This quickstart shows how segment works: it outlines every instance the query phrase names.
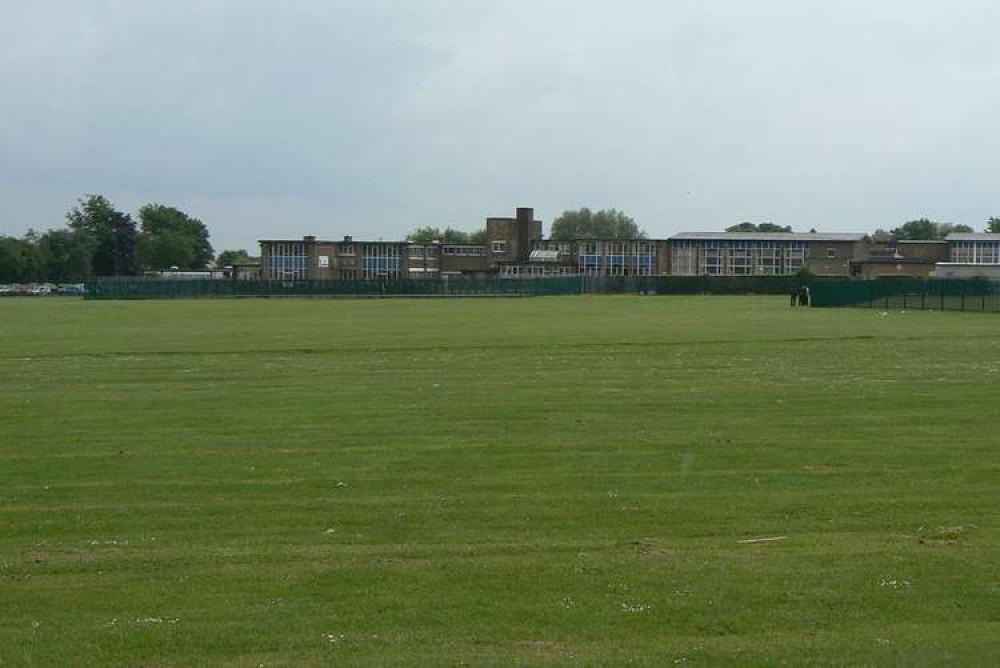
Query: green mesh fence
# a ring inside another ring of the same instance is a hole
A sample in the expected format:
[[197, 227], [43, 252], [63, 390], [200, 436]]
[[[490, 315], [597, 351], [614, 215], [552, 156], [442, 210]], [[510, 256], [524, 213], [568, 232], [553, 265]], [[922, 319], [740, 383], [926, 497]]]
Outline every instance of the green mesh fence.
[[568, 276], [536, 279], [463, 278], [449, 279], [411, 279], [384, 281], [355, 280], [299, 281], [173, 280], [137, 277], [94, 279], [86, 284], [85, 299], [177, 299], [200, 298], [286, 297], [486, 297], [594, 294], [787, 294], [796, 283], [794, 277], [596, 277]]
[[688, 295], [705, 294], [728, 295], [763, 294], [788, 294], [794, 286], [798, 285], [798, 279], [793, 276], [734, 277], [714, 276], [669, 276], [625, 277], [604, 276], [584, 278], [584, 292], [590, 294], [627, 294], [631, 293]]
[[1000, 312], [1000, 285], [993, 281], [981, 278], [957, 279], [889, 278], [872, 280], [818, 279], [813, 281], [810, 288], [812, 305], [816, 307], [854, 307], [893, 310], [910, 310], [914, 309]]

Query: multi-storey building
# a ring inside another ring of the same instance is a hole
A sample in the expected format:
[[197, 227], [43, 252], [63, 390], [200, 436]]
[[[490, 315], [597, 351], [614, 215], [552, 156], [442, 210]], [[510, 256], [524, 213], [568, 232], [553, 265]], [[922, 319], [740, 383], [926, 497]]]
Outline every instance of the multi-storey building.
[[586, 239], [574, 241], [535, 240], [527, 262], [504, 264], [499, 267], [500, 276], [515, 278], [568, 275], [601, 276], [651, 276], [666, 273], [669, 263], [669, 245], [666, 241], [645, 239], [613, 240]]
[[260, 241], [262, 272], [262, 277], [269, 280], [294, 280], [372, 279], [379, 278], [392, 279], [404, 277], [404, 260], [409, 244], [404, 242], [356, 241], [349, 236], [340, 241], [322, 241], [310, 235], [300, 240], [264, 240]]
[[342, 241], [325, 241], [309, 235], [299, 240], [261, 240], [262, 277], [269, 280], [304, 280], [393, 279], [495, 274], [500, 264], [527, 261], [534, 242], [541, 238], [542, 222], [534, 219], [533, 208], [518, 208], [515, 218], [493, 217], [486, 219], [486, 244], [415, 244], [404, 241], [359, 241], [347, 236]]
[[[860, 275], [872, 254], [872, 240], [865, 234], [728, 233], [684, 233], [667, 240], [643, 239], [585, 239], [573, 241], [543, 240], [542, 225], [531, 208], [519, 208], [513, 218], [490, 217], [486, 222], [486, 244], [416, 244], [403, 241], [355, 241], [349, 236], [340, 241], [324, 241], [308, 236], [300, 240], [261, 240], [262, 277], [272, 280], [444, 278], [459, 276], [498, 276], [506, 279], [573, 275], [596, 276], [712, 275], [733, 276], [791, 275], [806, 267], [817, 276]], [[911, 264], [906, 259], [894, 264]]]
[[988, 233], [953, 233], [946, 238], [950, 252], [950, 262], [957, 264], [990, 265], [1000, 265], [1000, 234]]
[[1000, 278], [1000, 234], [992, 233], [955, 233], [946, 237], [949, 253], [948, 261], [939, 262], [936, 267], [935, 276], [942, 278], [966, 278], [979, 276], [993, 278]]
[[728, 233], [699, 233], [680, 234], [670, 238], [670, 274], [684, 276], [714, 275], [721, 276], [746, 276], [791, 275], [807, 267], [813, 274], [822, 276], [851, 275], [853, 270], [852, 262], [866, 256], [872, 240], [864, 234]]

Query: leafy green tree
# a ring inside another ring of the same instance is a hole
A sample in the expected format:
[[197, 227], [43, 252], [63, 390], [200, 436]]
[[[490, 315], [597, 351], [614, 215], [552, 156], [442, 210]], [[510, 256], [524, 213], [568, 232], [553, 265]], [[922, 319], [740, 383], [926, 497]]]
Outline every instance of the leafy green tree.
[[891, 230], [890, 233], [894, 240], [934, 240], [938, 239], [937, 223], [926, 218], [922, 218], [906, 222], [901, 226]]
[[901, 226], [889, 231], [893, 240], [940, 240], [952, 233], [970, 233], [974, 231], [968, 225], [948, 223], [940, 223], [926, 218], [922, 218], [906, 222]]
[[641, 239], [647, 236], [631, 217], [615, 209], [601, 210], [594, 212], [585, 207], [578, 210], [567, 210], [553, 221], [550, 232], [551, 239], [558, 241], [571, 241], [581, 239]]
[[39, 235], [35, 230], [29, 230], [22, 238], [0, 237], [0, 282], [26, 282], [59, 280], [59, 274], [54, 275], [47, 235]]
[[757, 224], [750, 222], [743, 222], [726, 229], [726, 232], [753, 233], [790, 233], [793, 231], [791, 226], [781, 226], [774, 223], [768, 222]]
[[878, 243], [883, 243], [891, 241], [893, 238], [891, 233], [883, 228], [877, 228], [872, 235], [872, 240]]
[[41, 236], [33, 229], [29, 229], [21, 240], [22, 257], [24, 261], [22, 281], [40, 281], [47, 280], [45, 262], [43, 258], [40, 246]]
[[137, 275], [139, 267], [136, 259], [135, 248], [137, 232], [135, 223], [128, 214], [118, 211], [114, 207], [106, 198], [100, 195], [89, 195], [84, 199], [79, 200], [79, 205], [65, 215], [70, 229], [82, 235], [91, 249], [91, 269], [97, 276], [124, 275]]
[[175, 266], [182, 270], [202, 270], [214, 259], [214, 251], [209, 240], [209, 232], [204, 223], [175, 208], [157, 204], [147, 204], [140, 208], [139, 213], [141, 228], [137, 243], [137, 253], [140, 265], [145, 269], [161, 269]]
[[220, 252], [215, 261], [215, 267], [220, 268], [237, 264], [245, 264], [254, 262], [257, 258], [253, 258], [245, 249], [230, 249]]
[[964, 224], [940, 223], [938, 226], [938, 234], [940, 239], [946, 238], [949, 234], [956, 233], [973, 233], [974, 231], [972, 227]]
[[996, 217], [992, 217], [988, 219], [987, 224], [986, 231], [990, 233], [1000, 233], [1000, 218]]
[[42, 273], [46, 280], [60, 283], [81, 282], [90, 274], [91, 249], [86, 238], [80, 233], [65, 229], [47, 231], [38, 239], [38, 252], [43, 269]]
[[26, 261], [23, 241], [14, 237], [0, 236], [0, 282], [24, 282], [26, 273]]
[[[458, 244], [485, 243], [485, 235], [485, 231], [472, 233], [472, 234], [450, 227], [443, 229], [431, 226], [426, 226], [415, 229], [407, 236], [406, 240], [412, 243], [419, 244], [428, 244], [436, 241], [448, 244]], [[472, 241], [472, 237], [479, 238], [481, 236], [484, 240], [483, 242]]]
[[151, 270], [168, 269], [175, 267], [181, 270], [190, 270], [202, 267], [195, 266], [195, 252], [188, 236], [172, 231], [156, 234], [141, 232], [137, 239], [136, 252], [140, 266], [145, 271]]
[[794, 273], [795, 281], [798, 285], [809, 285], [815, 277], [815, 276], [808, 266], [803, 266]]

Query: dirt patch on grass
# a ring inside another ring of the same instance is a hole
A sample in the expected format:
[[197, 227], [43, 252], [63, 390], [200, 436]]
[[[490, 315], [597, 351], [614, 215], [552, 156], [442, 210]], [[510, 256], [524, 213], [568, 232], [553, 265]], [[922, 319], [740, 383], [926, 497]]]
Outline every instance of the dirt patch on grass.
[[928, 531], [921, 527], [920, 533], [922, 534], [919, 540], [920, 545], [935, 546], [950, 546], [963, 545], [968, 535], [978, 529], [978, 526], [971, 525], [940, 526], [936, 530]]
[[630, 542], [629, 548], [633, 556], [636, 558], [647, 560], [668, 559], [674, 556], [675, 552], [658, 541], [651, 539], [638, 539]]
[[571, 647], [567, 644], [555, 641], [539, 640], [531, 640], [529, 641], [518, 641], [514, 643], [517, 648], [526, 649], [539, 654], [564, 656], [569, 655], [572, 651]]
[[417, 570], [426, 569], [432, 567], [433, 563], [430, 559], [423, 557], [395, 556], [376, 556], [372, 560], [379, 568], [406, 570]]

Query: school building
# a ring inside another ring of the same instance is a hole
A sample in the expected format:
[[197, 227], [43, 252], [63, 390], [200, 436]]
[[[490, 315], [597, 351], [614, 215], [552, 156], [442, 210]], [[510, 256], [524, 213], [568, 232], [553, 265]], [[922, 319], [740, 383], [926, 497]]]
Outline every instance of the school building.
[[946, 240], [949, 248], [949, 256], [946, 261], [938, 262], [934, 275], [940, 278], [964, 278], [983, 277], [993, 279], [1000, 279], [1000, 234], [992, 233], [955, 233], [948, 236]]
[[542, 239], [542, 222], [535, 219], [532, 208], [518, 208], [514, 217], [491, 217], [486, 220], [486, 244], [448, 244], [442, 243], [416, 244], [405, 241], [367, 241], [346, 237], [340, 240], [321, 240], [309, 235], [300, 239], [269, 239], [260, 241], [262, 276], [268, 280], [324, 280], [474, 277], [497, 276], [504, 278], [525, 278], [574, 275], [601, 276], [647, 276], [667, 274], [669, 270], [669, 243], [663, 240], [603, 240], [555, 241]]
[[864, 233], [811, 234], [783, 233], [709, 233], [698, 232], [680, 234], [670, 238], [671, 274], [681, 276], [761, 276], [794, 274], [807, 267], [816, 276], [850, 276], [854, 270], [854, 260], [866, 256], [872, 243], [870, 237]]
[[982, 275], [1000, 278], [1000, 234], [951, 234], [946, 240], [875, 242], [865, 233], [737, 233], [688, 232], [665, 239], [586, 239], [563, 241], [542, 238], [542, 221], [535, 220], [532, 208], [518, 208], [513, 217], [487, 217], [485, 244], [410, 243], [406, 241], [358, 240], [349, 236], [339, 240], [321, 240], [309, 235], [300, 239], [261, 239], [261, 277], [268, 280], [319, 280], [445, 278], [464, 276], [514, 279], [559, 276], [786, 276], [807, 269], [816, 276], [875, 278], [936, 276], [955, 277]]

